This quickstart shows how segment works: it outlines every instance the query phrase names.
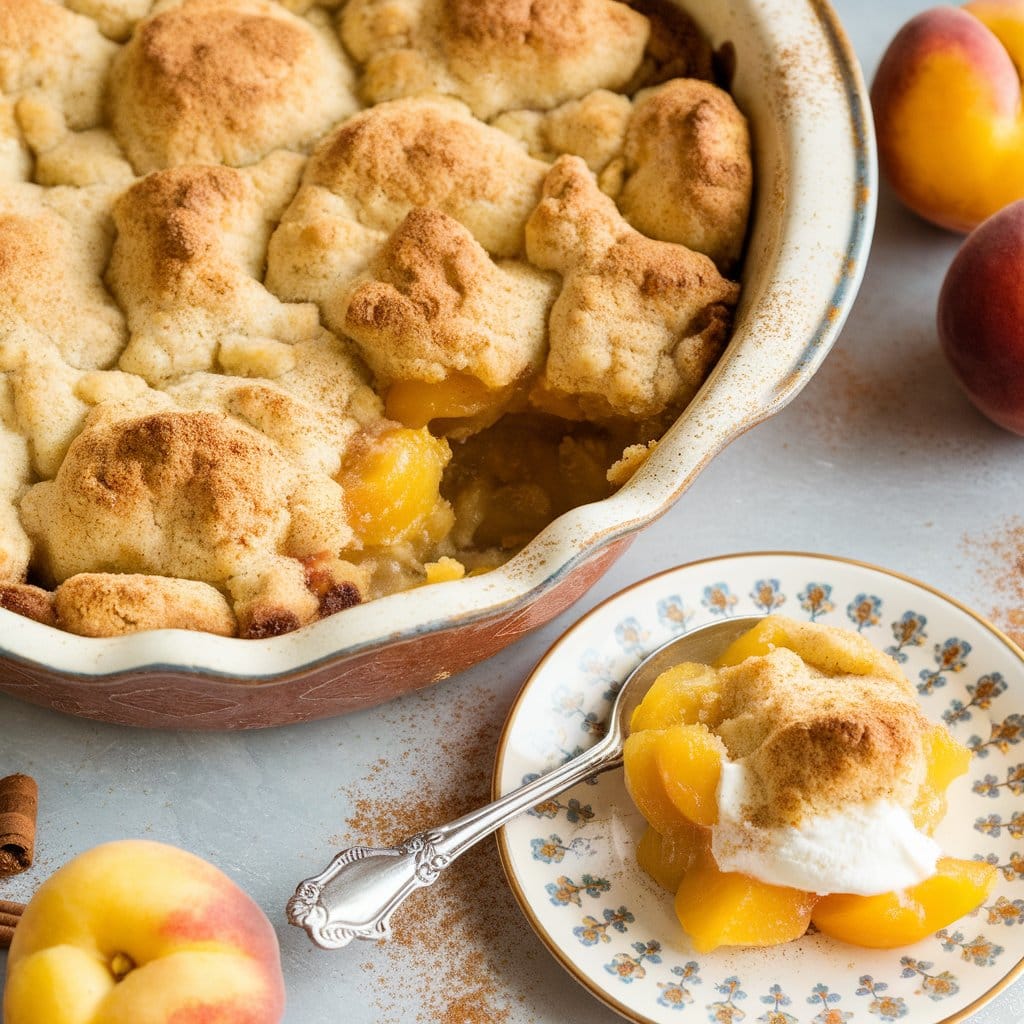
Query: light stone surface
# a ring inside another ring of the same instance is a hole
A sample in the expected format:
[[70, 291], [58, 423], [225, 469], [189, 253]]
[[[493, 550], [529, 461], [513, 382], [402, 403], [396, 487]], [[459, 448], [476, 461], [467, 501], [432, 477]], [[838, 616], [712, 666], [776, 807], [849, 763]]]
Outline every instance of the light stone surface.
[[[1021, 522], [1024, 442], [982, 420], [956, 388], [937, 345], [933, 318], [938, 289], [959, 241], [906, 213], [883, 186], [873, 251], [857, 304], [833, 353], [808, 387], [779, 416], [742, 437], [712, 462], [674, 509], [644, 532], [611, 572], [569, 612], [486, 663], [436, 687], [375, 710], [306, 725], [232, 735], [139, 731], [78, 720], [0, 696], [0, 775], [28, 771], [40, 781], [41, 801], [38, 857], [31, 872], [0, 883], [0, 898], [22, 899], [71, 856], [103, 841], [135, 835], [172, 842], [215, 862], [254, 896], [278, 927], [288, 991], [287, 1024], [353, 1024], [480, 1019], [438, 1014], [438, 985], [458, 986], [458, 978], [429, 956], [413, 956], [400, 945], [361, 944], [333, 954], [315, 950], [302, 932], [285, 924], [282, 909], [296, 882], [322, 868], [335, 850], [358, 839], [349, 824], [361, 798], [409, 793], [409, 766], [416, 763], [438, 792], [459, 787], [464, 767], [487, 772], [505, 714], [526, 674], [562, 631], [593, 605], [630, 583], [677, 563], [744, 550], [809, 550], [876, 563], [933, 585], [1005, 626], [1011, 600], [993, 587], [993, 541]], [[503, 886], [493, 844], [473, 863], [481, 869], [480, 902], [489, 904], [487, 923], [459, 956], [500, 947], [504, 955], [489, 963], [492, 990], [507, 1007], [504, 1024], [610, 1024], [621, 1019], [573, 983], [536, 938]], [[931, 4], [926, 0], [834, 0], [869, 79], [887, 42], [908, 17]], [[1024, 982], [1019, 982], [970, 1019], [971, 1024], [1016, 1024], [1024, 1019]], [[476, 739], [465, 767], [451, 756], [451, 736]], [[417, 897], [416, 914], [429, 912], [430, 891]], [[683, 1018], [705, 1019], [697, 1004]]]

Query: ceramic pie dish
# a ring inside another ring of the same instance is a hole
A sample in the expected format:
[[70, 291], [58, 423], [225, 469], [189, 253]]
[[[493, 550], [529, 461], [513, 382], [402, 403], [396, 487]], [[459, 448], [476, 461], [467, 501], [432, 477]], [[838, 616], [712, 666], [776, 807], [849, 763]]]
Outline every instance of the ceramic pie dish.
[[634, 534], [678, 499], [706, 463], [734, 437], [781, 409], [814, 374], [842, 326], [863, 273], [874, 219], [875, 155], [864, 85], [855, 58], [831, 8], [813, 0], [721, 5], [708, 0], [691, 0], [685, 5], [717, 49], [728, 44], [736, 59], [731, 92], [751, 123], [757, 189], [733, 338], [713, 373], [640, 472], [613, 497], [566, 512], [503, 567], [479, 576], [399, 593], [350, 609], [290, 634], [263, 640], [242, 640], [195, 632], [161, 630], [108, 639], [78, 637], [0, 610], [0, 688], [27, 701], [87, 717], [150, 727], [247, 728], [315, 719], [374, 704], [444, 679], [495, 652], [553, 617], [579, 597], [626, 548]]

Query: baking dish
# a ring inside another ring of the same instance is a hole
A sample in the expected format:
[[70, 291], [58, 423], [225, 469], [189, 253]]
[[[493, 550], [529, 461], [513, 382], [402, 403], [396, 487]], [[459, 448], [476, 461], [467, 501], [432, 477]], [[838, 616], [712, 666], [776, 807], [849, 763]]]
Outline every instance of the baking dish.
[[0, 609], [0, 690], [57, 710], [108, 721], [151, 727], [249, 728], [314, 719], [368, 706], [441, 680], [492, 654], [555, 616], [585, 592], [624, 550], [637, 532], [675, 503], [709, 460], [733, 438], [780, 410], [813, 376], [842, 327], [863, 273], [874, 221], [876, 186], [875, 148], [864, 84], [853, 52], [832, 9], [819, 0], [742, 0], [726, 5], [714, 0], [687, 0], [686, 6], [714, 44], [735, 54], [732, 92], [750, 122], [754, 144], [755, 192], [752, 225], [742, 274], [743, 288], [732, 340], [711, 376], [638, 474], [610, 498], [574, 509], [557, 519], [504, 567], [479, 576], [398, 593], [348, 610], [282, 637], [243, 641], [194, 632], [162, 630], [109, 639], [79, 638]]

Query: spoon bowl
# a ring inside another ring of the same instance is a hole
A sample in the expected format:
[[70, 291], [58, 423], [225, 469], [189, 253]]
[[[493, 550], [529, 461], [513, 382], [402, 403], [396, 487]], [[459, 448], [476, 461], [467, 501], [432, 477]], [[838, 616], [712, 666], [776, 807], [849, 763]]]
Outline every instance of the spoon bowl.
[[624, 745], [632, 715], [659, 675], [670, 667], [683, 662], [713, 663], [735, 639], [750, 629], [762, 616], [726, 618], [674, 638], [646, 656], [622, 683], [608, 717], [605, 736], [590, 749], [496, 801], [447, 824], [414, 835], [396, 847], [376, 848], [357, 846], [341, 851], [322, 872], [301, 882], [285, 908], [289, 922], [306, 930], [313, 943], [323, 948], [340, 948], [355, 938], [375, 940], [389, 937], [391, 915], [411, 892], [435, 882], [441, 871], [461, 853], [520, 813], [597, 774], [621, 766]]

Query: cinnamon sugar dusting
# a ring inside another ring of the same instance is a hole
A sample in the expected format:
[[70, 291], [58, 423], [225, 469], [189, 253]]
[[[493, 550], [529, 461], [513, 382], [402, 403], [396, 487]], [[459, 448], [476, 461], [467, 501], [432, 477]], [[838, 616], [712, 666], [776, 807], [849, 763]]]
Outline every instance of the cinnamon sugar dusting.
[[[373, 978], [380, 1021], [428, 1021], [432, 1024], [500, 1024], [510, 1020], [517, 997], [508, 979], [523, 975], [522, 951], [514, 948], [519, 927], [525, 928], [503, 875], [492, 838], [478, 844], [447, 868], [433, 886], [413, 893], [392, 918], [392, 939], [376, 946], [360, 967]], [[392, 754], [376, 762], [349, 794], [353, 808], [345, 835], [331, 840], [340, 844], [394, 845], [424, 829], [448, 822], [487, 802], [501, 715], [494, 715], [493, 695], [478, 687], [436, 709], [437, 721], [424, 728], [423, 718], [431, 706], [430, 699], [404, 702], [396, 720], [390, 716]], [[423, 736], [444, 736], [432, 750], [421, 749]], [[403, 986], [394, 986], [395, 977], [403, 978]]]
[[963, 535], [960, 546], [974, 564], [986, 590], [996, 603], [989, 609], [988, 617], [1020, 646], [1024, 646], [1024, 517], [1011, 516], [995, 529], [983, 533]]

